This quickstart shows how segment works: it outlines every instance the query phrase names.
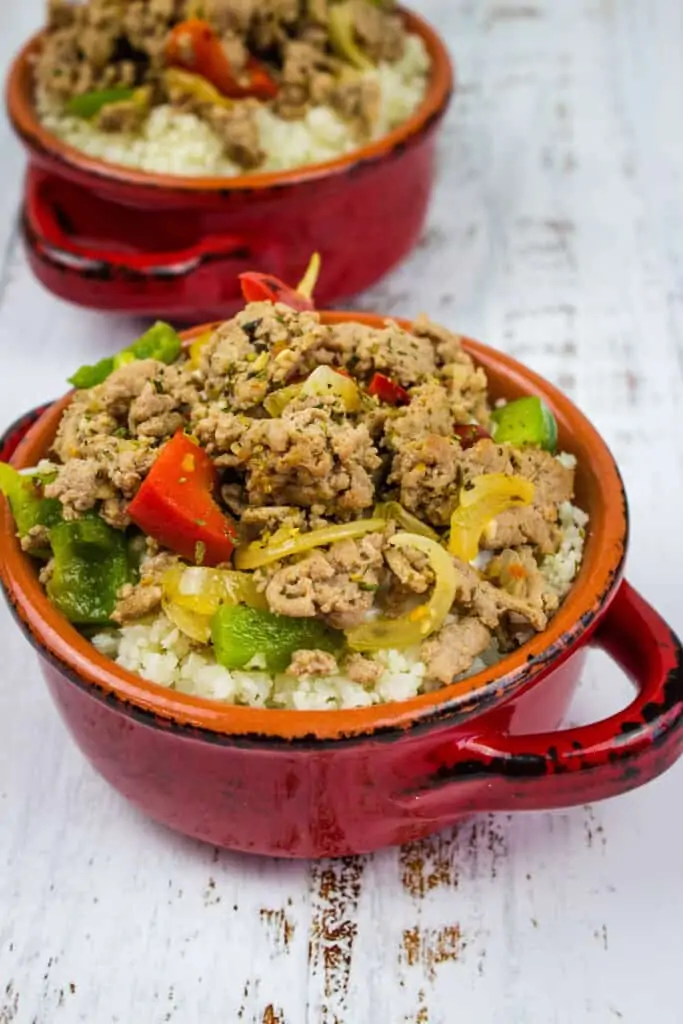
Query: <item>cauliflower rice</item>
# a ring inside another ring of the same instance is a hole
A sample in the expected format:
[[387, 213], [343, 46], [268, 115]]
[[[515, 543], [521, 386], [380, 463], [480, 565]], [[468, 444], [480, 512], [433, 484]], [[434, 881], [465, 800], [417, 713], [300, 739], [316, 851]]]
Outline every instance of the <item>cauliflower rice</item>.
[[[146, 624], [134, 624], [115, 631], [104, 632], [94, 637], [93, 644], [102, 654], [115, 660], [119, 666], [157, 684], [190, 695], [243, 706], [303, 711], [351, 709], [410, 699], [432, 688], [424, 683], [425, 665], [419, 658], [419, 650], [388, 650], [376, 653], [376, 659], [383, 663], [385, 670], [374, 686], [364, 687], [341, 674], [323, 677], [295, 677], [284, 673], [273, 675], [264, 670], [264, 662], [255, 657], [247, 670], [229, 671], [217, 663], [211, 648], [198, 649], [162, 613]], [[540, 570], [561, 599], [566, 596], [581, 566], [588, 515], [570, 502], [559, 506], [563, 538], [557, 554], [546, 556]], [[472, 676], [497, 663], [501, 655], [494, 640], [491, 645], [460, 678]], [[576, 465], [574, 456], [563, 454], [557, 457], [567, 465]]]
[[[44, 95], [38, 94], [37, 105], [42, 124], [61, 140], [92, 157], [143, 171], [188, 176], [212, 176], [229, 177], [244, 173], [243, 169], [225, 157], [220, 139], [209, 125], [192, 113], [180, 112], [169, 105], [156, 106], [139, 134], [102, 132], [82, 118], [62, 115]], [[263, 104], [257, 113], [265, 159], [258, 172], [280, 171], [330, 161], [358, 147], [350, 125], [327, 106], [312, 107], [301, 121], [284, 121]], [[380, 111], [373, 138], [380, 138], [408, 119], [422, 103], [427, 89], [430, 66], [429, 55], [421, 36], [407, 35], [404, 57], [394, 64], [384, 63], [364, 75], [379, 82], [381, 93]]]

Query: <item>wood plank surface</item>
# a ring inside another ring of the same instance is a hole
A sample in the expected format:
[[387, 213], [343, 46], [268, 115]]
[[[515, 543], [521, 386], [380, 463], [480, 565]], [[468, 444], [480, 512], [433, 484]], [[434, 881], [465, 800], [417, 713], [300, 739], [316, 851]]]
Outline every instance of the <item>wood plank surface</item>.
[[[681, 1024], [680, 978], [683, 869], [682, 765], [641, 791], [607, 803], [552, 814], [483, 816], [428, 841], [362, 858], [316, 865], [251, 859], [179, 838], [143, 819], [95, 775], [68, 739], [36, 670], [35, 656], [0, 608], [0, 1024], [492, 1024]], [[459, 88], [441, 143], [439, 179], [427, 231], [414, 256], [357, 305], [396, 315], [422, 312], [512, 353], [566, 390], [603, 432], [621, 465], [633, 513], [629, 579], [683, 632], [681, 513], [683, 493], [683, 6], [673, 0], [421, 0], [415, 5], [445, 33], [457, 61]], [[138, 326], [126, 317], [107, 317], [71, 307], [47, 295], [31, 277], [15, 231], [23, 159], [4, 119], [0, 132], [0, 423], [62, 391], [68, 370], [125, 345]], [[631, 690], [604, 656], [594, 654], [571, 716], [576, 723], [593, 720], [627, 703]], [[41, 19], [41, 0], [4, 1], [0, 13], [0, 67]]]

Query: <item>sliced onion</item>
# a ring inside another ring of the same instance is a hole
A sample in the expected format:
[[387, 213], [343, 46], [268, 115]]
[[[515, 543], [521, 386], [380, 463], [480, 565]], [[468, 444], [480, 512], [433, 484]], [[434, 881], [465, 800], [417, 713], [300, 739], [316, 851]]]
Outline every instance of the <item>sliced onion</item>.
[[328, 17], [329, 40], [332, 48], [340, 58], [361, 71], [368, 71], [373, 70], [375, 66], [366, 54], [361, 50], [356, 41], [354, 27], [352, 4], [346, 2], [330, 6]]
[[272, 418], [280, 418], [284, 410], [301, 392], [303, 385], [299, 383], [282, 388], [275, 391], [270, 394], [264, 399], [263, 406]]
[[303, 384], [301, 390], [302, 395], [313, 397], [324, 397], [328, 395], [333, 395], [339, 398], [347, 412], [354, 412], [359, 410], [361, 406], [361, 396], [357, 385], [351, 378], [326, 365], [319, 365], [309, 376]]
[[388, 542], [398, 548], [414, 548], [426, 555], [435, 577], [435, 586], [428, 602], [397, 618], [380, 618], [366, 623], [347, 632], [347, 643], [351, 649], [361, 652], [369, 652], [386, 649], [405, 649], [419, 644], [441, 628], [452, 607], [456, 595], [459, 578], [459, 574], [452, 558], [439, 543], [425, 536], [406, 533], [399, 533]]
[[470, 562], [477, 556], [482, 535], [489, 523], [502, 513], [511, 509], [530, 505], [533, 501], [535, 492], [534, 484], [522, 477], [498, 473], [478, 476], [472, 481], [473, 486], [468, 489], [463, 488], [460, 497], [460, 504], [451, 517], [451, 529], [448, 547], [451, 554], [465, 562]]
[[267, 604], [264, 595], [258, 592], [253, 576], [229, 570], [214, 569], [207, 567], [178, 565], [167, 571], [162, 580], [164, 598], [171, 604], [196, 615], [212, 617], [222, 604], [246, 604], [253, 608], [267, 609]]
[[426, 537], [439, 542], [439, 536], [433, 529], [405, 509], [399, 502], [392, 501], [376, 505], [373, 511], [373, 516], [397, 523], [408, 533]]
[[253, 570], [291, 556], [317, 548], [331, 545], [340, 541], [357, 538], [373, 532], [379, 532], [385, 528], [386, 523], [384, 519], [373, 518], [332, 526], [301, 534], [293, 534], [288, 540], [283, 540], [278, 537], [274, 544], [272, 539], [266, 543], [256, 541], [238, 549], [234, 556], [234, 563], [239, 570]]
[[200, 615], [171, 601], [164, 596], [162, 600], [162, 608], [169, 620], [185, 635], [196, 642], [204, 645], [209, 643], [211, 636], [211, 617]]

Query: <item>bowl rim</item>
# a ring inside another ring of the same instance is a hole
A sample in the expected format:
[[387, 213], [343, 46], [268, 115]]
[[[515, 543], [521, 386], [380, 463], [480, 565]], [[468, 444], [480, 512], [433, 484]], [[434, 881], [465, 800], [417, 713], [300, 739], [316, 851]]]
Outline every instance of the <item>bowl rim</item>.
[[[150, 725], [174, 729], [217, 742], [317, 745], [380, 735], [388, 739], [442, 723], [452, 725], [499, 704], [541, 678], [585, 642], [616, 593], [621, 578], [628, 540], [628, 510], [622, 479], [609, 448], [592, 424], [562, 391], [508, 355], [463, 336], [463, 346], [486, 371], [494, 371], [505, 380], [505, 391], [540, 394], [558, 418], [561, 438], [568, 431], [591, 458], [585, 466], [601, 499], [602, 527], [599, 534], [590, 531], [580, 575], [545, 631], [486, 671], [433, 692], [403, 701], [347, 710], [303, 711], [263, 709], [225, 704], [172, 691], [122, 669], [101, 653], [53, 608], [39, 582], [36, 568], [17, 540], [7, 502], [0, 498], [0, 580], [19, 624], [40, 655], [84, 690]], [[53, 404], [30, 429], [11, 460], [19, 468], [30, 468], [45, 454], [72, 391]], [[360, 312], [321, 313], [323, 323], [337, 323], [353, 320], [378, 328], [388, 320], [409, 328], [411, 321]], [[212, 325], [201, 325], [183, 333], [186, 343]]]
[[90, 156], [61, 140], [46, 128], [37, 117], [32, 92], [28, 89], [31, 58], [38, 48], [46, 30], [42, 30], [30, 38], [12, 62], [6, 83], [6, 104], [10, 121], [16, 133], [30, 149], [43, 153], [63, 164], [66, 169], [95, 177], [111, 184], [184, 193], [234, 193], [255, 192], [307, 183], [352, 172], [401, 152], [431, 128], [445, 113], [455, 88], [455, 73], [452, 61], [444, 40], [427, 21], [413, 11], [399, 7], [409, 30], [421, 36], [427, 46], [432, 62], [432, 72], [426, 96], [410, 118], [381, 138], [331, 160], [288, 170], [245, 174], [228, 177], [203, 177], [174, 175], [138, 170]]

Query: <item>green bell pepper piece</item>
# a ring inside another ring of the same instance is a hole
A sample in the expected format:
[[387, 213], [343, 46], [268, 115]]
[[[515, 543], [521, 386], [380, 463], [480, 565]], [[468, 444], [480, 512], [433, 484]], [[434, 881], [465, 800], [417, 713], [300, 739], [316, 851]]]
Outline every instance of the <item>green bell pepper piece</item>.
[[170, 365], [177, 359], [181, 351], [182, 345], [181, 339], [172, 326], [159, 320], [142, 336], [128, 348], [114, 357], [114, 367], [117, 368], [135, 360], [154, 359]]
[[73, 623], [80, 625], [104, 625], [110, 622], [119, 589], [131, 579], [131, 575], [126, 538], [123, 533], [112, 528], [95, 514], [89, 514], [81, 519], [59, 523], [51, 529], [51, 541], [54, 558], [52, 575], [46, 587], [48, 595], [55, 607]]
[[109, 357], [104, 359], [93, 365], [84, 365], [76, 371], [73, 376], [69, 378], [69, 383], [79, 390], [85, 390], [104, 382], [113, 371], [115, 367], [113, 357]]
[[516, 447], [535, 446], [554, 453], [557, 447], [558, 431], [556, 420], [552, 413], [542, 400], [536, 396], [531, 396], [510, 402], [492, 413], [494, 441], [502, 443], [508, 443]]
[[211, 635], [217, 661], [227, 669], [242, 669], [257, 655], [265, 656], [267, 668], [272, 672], [286, 671], [295, 652], [302, 649], [314, 649], [337, 653], [343, 645], [343, 634], [314, 619], [297, 619], [278, 615], [243, 605], [222, 605], [214, 616], [211, 625]]
[[99, 113], [102, 108], [110, 104], [126, 101], [134, 97], [136, 89], [119, 87], [110, 89], [93, 91], [73, 97], [65, 104], [65, 113], [86, 119], [92, 118]]
[[77, 389], [87, 389], [102, 383], [114, 370], [134, 361], [152, 358], [169, 365], [176, 361], [182, 349], [182, 343], [178, 334], [169, 324], [159, 321], [135, 342], [115, 356], [103, 359], [96, 364], [82, 366], [68, 381]]
[[62, 519], [61, 503], [56, 499], [47, 499], [43, 497], [41, 491], [33, 478], [19, 473], [15, 468], [5, 463], [0, 463], [0, 491], [8, 500], [17, 529], [18, 535], [23, 539], [33, 527], [40, 525], [51, 527]]

